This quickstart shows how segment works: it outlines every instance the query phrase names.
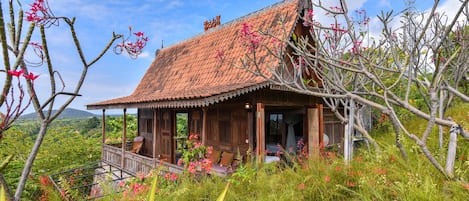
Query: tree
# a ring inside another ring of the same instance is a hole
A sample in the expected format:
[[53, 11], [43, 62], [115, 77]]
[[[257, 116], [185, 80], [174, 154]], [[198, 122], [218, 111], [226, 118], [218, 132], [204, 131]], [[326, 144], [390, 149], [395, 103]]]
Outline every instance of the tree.
[[[399, 15], [402, 24], [396, 28], [391, 25], [396, 16], [392, 12], [383, 12], [377, 17], [383, 28], [380, 36], [372, 36], [368, 29], [370, 19], [364, 10], [350, 11], [345, 0], [338, 0], [338, 6], [326, 6], [320, 0], [311, 2], [312, 8], [305, 7], [301, 12], [301, 21], [310, 31], [304, 36], [275, 35], [265, 30], [250, 31], [246, 24], [240, 32], [242, 42], [247, 44], [250, 51], [242, 60], [242, 67], [275, 83], [286, 87], [293, 91], [310, 95], [322, 97], [327, 106], [331, 108], [338, 118], [352, 126], [349, 130], [356, 129], [371, 140], [360, 120], [359, 108], [367, 106], [379, 111], [391, 121], [395, 132], [396, 144], [404, 158], [408, 157], [401, 141], [403, 135], [415, 143], [435, 168], [449, 178], [454, 179], [454, 165], [458, 134], [469, 140], [469, 136], [461, 126], [462, 122], [458, 122], [445, 115], [445, 108], [449, 106], [456, 96], [462, 102], [469, 102], [469, 97], [461, 91], [460, 82], [467, 79], [468, 65], [468, 44], [467, 19], [469, 19], [468, 0], [462, 1], [458, 6], [455, 16], [448, 16], [436, 11], [440, 1], [436, 0], [431, 10], [425, 13], [415, 11], [412, 0], [407, 3], [408, 8]], [[438, 151], [428, 146], [427, 142], [433, 131], [439, 125], [448, 129], [450, 134], [445, 136], [449, 141], [445, 165], [435, 156]], [[427, 121], [423, 133], [412, 133], [403, 121], [402, 113], [407, 113]], [[271, 63], [267, 62], [261, 63], [257, 61], [255, 52], [266, 47], [275, 59]], [[332, 20], [331, 26], [320, 24], [313, 12], [313, 8], [325, 11]], [[344, 108], [349, 111], [342, 115], [337, 109]], [[262, 65], [272, 66], [266, 74]], [[288, 44], [287, 48], [277, 44]], [[346, 132], [346, 139], [352, 135]], [[415, 103], [418, 96], [420, 103]], [[351, 159], [346, 154], [345, 159]]]
[[[0, 142], [4, 134], [29, 105], [33, 106], [37, 114], [41, 125], [34, 145], [25, 163], [14, 197], [10, 196], [11, 200], [20, 200], [23, 190], [40, 147], [50, 125], [67, 106], [77, 97], [84, 82], [90, 67], [103, 57], [103, 56], [119, 39], [123, 40], [114, 46], [114, 52], [118, 54], [125, 52], [134, 59], [140, 54], [148, 39], [142, 32], [133, 33], [136, 38], [134, 42], [129, 41], [130, 37], [113, 33], [110, 40], [104, 46], [101, 52], [92, 59], [86, 59], [74, 26], [76, 18], [54, 16], [46, 0], [35, 0], [28, 11], [24, 13], [20, 1], [9, 0], [8, 5], [8, 22], [4, 16], [3, 9], [0, 10], [0, 38], [4, 68], [0, 72], [5, 74], [4, 84], [0, 98], [0, 119]], [[47, 41], [46, 29], [58, 26], [62, 21], [67, 27], [81, 61], [81, 73], [72, 91], [64, 91], [63, 81], [59, 71], [53, 66], [53, 57], [49, 53]], [[33, 65], [46, 66], [48, 74], [50, 94], [36, 94], [34, 80], [39, 77], [30, 70]], [[40, 60], [39, 64], [28, 62], [25, 56], [33, 51]], [[57, 104], [55, 100], [59, 96], [69, 96], [63, 104]], [[38, 35], [40, 42], [31, 41], [32, 35]], [[29, 27], [25, 25], [24, 21], [29, 22]], [[45, 97], [45, 101], [41, 101], [41, 97]], [[54, 114], [52, 109], [58, 109]]]

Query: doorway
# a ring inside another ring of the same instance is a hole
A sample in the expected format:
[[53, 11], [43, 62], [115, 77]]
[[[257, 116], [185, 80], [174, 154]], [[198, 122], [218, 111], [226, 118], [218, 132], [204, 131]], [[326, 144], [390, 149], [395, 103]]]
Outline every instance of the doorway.
[[304, 126], [303, 122], [304, 114], [296, 110], [291, 109], [287, 110], [275, 110], [267, 111], [265, 118], [265, 143], [267, 154], [272, 156], [277, 155], [281, 152], [286, 152], [290, 154], [296, 154], [303, 147], [298, 147], [298, 142], [303, 140], [304, 136]]
[[177, 163], [180, 158], [181, 158], [183, 151], [187, 149], [187, 147], [185, 143], [188, 138], [189, 134], [189, 122], [188, 118], [189, 116], [187, 112], [177, 112], [176, 115], [176, 127], [175, 144], [175, 148], [176, 152], [175, 157], [175, 162]]

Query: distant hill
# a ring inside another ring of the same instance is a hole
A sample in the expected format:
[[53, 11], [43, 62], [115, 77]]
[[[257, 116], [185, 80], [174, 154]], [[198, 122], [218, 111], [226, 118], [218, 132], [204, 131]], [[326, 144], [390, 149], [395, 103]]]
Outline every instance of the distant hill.
[[[70, 108], [66, 108], [59, 116], [58, 118], [62, 119], [69, 118], [87, 118], [92, 117], [97, 115], [94, 114], [86, 111]], [[37, 114], [35, 113], [29, 113], [21, 116], [21, 119], [33, 119], [37, 118]], [[57, 110], [53, 110], [53, 113], [57, 112], [55, 111]]]

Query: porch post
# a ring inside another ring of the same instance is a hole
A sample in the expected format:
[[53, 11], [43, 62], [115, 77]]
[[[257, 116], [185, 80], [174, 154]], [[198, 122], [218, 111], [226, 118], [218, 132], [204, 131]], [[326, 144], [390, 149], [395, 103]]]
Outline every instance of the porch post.
[[253, 124], [254, 122], [253, 117], [253, 113], [251, 110], [247, 112], [247, 132], [246, 132], [248, 137], [249, 147], [250, 151], [252, 152], [254, 149], [254, 141]]
[[158, 135], [159, 126], [158, 115], [158, 111], [156, 108], [153, 112], [153, 143], [152, 150], [153, 148], [152, 154], [153, 152], [152, 157], [155, 158], [157, 157], [156, 153], [158, 141], [157, 139]]
[[121, 163], [121, 168], [124, 168], [125, 158], [126, 142], [126, 132], [127, 134], [126, 129], [126, 108], [124, 108], [123, 111], [123, 129], [122, 146], [122, 150], [121, 148], [122, 152]]
[[[102, 117], [101, 122], [102, 120], [101, 124], [102, 128], [102, 145], [101, 145], [103, 149], [103, 145], [105, 144], [106, 134], [106, 128], [105, 109], [102, 109]], [[102, 154], [101, 159], [104, 159], [104, 151], [102, 151]]]
[[102, 124], [101, 122], [102, 128], [102, 141], [103, 145], [105, 143], [106, 135], [106, 126], [105, 119], [106, 121], [105, 114], [105, 109], [102, 109], [102, 120], [101, 118]]
[[202, 109], [203, 112], [202, 117], [202, 137], [201, 135], [202, 141], [202, 145], [206, 145], [206, 133], [207, 125], [206, 127], [207, 121], [207, 109], [208, 108], [204, 107]]
[[309, 108], [307, 109], [308, 129], [308, 146], [309, 154], [313, 157], [319, 157], [320, 146], [323, 133], [322, 123], [322, 111], [323, 109], [321, 104], [318, 104], [316, 108]]
[[258, 162], [261, 163], [263, 160], [265, 148], [265, 119], [264, 104], [262, 103], [257, 103], [256, 106], [256, 154]]

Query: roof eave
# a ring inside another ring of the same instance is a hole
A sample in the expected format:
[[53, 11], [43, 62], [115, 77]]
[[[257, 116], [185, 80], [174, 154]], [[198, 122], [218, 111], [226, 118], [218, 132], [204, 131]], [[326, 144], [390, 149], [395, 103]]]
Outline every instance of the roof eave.
[[269, 82], [266, 81], [261, 83], [247, 87], [228, 92], [210, 96], [206, 97], [187, 99], [161, 100], [143, 102], [139, 102], [131, 103], [125, 102], [109, 104], [93, 104], [87, 105], [87, 110], [110, 109], [114, 109], [137, 108], [188, 108], [205, 107], [221, 102], [237, 97], [241, 95], [245, 94], [262, 89], [270, 86]]

